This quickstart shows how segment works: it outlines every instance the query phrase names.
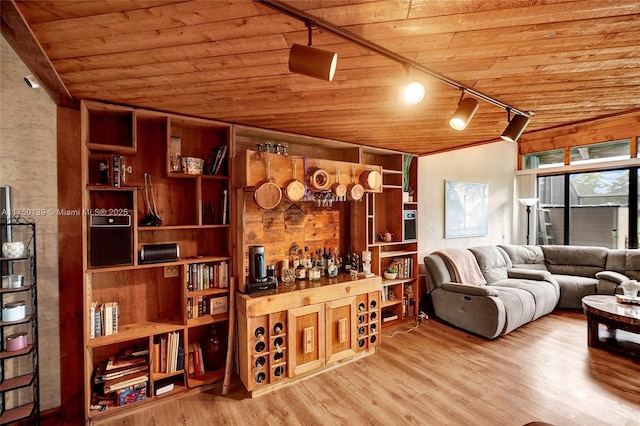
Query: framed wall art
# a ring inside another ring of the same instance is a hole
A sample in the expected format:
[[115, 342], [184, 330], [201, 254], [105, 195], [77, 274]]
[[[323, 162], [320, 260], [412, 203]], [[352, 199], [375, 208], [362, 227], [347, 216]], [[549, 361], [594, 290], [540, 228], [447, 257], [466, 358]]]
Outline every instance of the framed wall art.
[[487, 236], [488, 232], [488, 185], [486, 184], [445, 180], [445, 238], [457, 238]]

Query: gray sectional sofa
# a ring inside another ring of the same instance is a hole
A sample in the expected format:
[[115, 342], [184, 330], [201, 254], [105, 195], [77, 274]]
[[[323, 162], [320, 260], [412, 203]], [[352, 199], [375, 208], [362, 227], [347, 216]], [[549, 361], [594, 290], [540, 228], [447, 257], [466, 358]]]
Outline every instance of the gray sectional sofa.
[[456, 262], [455, 250], [445, 250], [432, 253], [424, 258], [428, 294], [436, 316], [453, 325], [478, 335], [491, 339], [507, 333], [558, 308], [581, 309], [581, 297], [592, 294], [613, 294], [619, 292], [619, 284], [630, 279], [640, 279], [640, 250], [611, 250], [599, 247], [563, 246], [498, 245], [474, 247], [467, 249], [473, 256], [461, 251], [456, 252], [474, 260], [475, 264], [465, 263], [463, 270], [473, 269], [477, 266], [482, 276], [477, 284], [466, 282]]

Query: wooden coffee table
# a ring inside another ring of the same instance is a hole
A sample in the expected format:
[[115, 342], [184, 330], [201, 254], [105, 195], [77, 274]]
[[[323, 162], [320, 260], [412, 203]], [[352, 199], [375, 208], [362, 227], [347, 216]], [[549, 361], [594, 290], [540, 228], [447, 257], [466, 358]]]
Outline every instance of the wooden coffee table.
[[587, 317], [588, 329], [588, 345], [591, 347], [598, 347], [635, 358], [640, 358], [640, 338], [627, 340], [621, 339], [619, 335], [617, 336], [601, 339], [599, 335], [599, 324], [603, 324], [611, 329], [618, 330], [623, 330], [632, 333], [640, 334], [640, 305], [618, 303], [615, 296], [603, 295], [592, 295], [583, 297], [582, 302], [583, 309]]

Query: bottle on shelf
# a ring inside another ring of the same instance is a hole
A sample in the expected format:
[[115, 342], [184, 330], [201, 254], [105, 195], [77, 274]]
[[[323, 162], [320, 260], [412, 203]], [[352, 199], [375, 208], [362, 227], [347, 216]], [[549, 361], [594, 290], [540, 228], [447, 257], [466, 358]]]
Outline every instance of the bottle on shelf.
[[296, 280], [303, 280], [306, 278], [306, 274], [305, 263], [303, 260], [302, 254], [302, 250], [300, 250], [300, 254], [298, 264], [295, 269], [295, 276]]
[[320, 273], [320, 276], [323, 276], [325, 271], [325, 266], [324, 259], [321, 253], [320, 249], [319, 248], [316, 252], [316, 264], [319, 269]]
[[350, 274], [352, 267], [352, 263], [350, 251], [350, 247], [347, 247], [346, 257], [345, 257], [343, 265], [343, 269], [344, 273], [349, 274]]

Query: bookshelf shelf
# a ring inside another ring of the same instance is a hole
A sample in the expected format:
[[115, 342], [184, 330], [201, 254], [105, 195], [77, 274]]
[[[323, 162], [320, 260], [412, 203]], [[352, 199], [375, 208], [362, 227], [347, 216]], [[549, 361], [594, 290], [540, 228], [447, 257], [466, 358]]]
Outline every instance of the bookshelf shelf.
[[139, 339], [151, 335], [161, 334], [181, 330], [183, 327], [182, 323], [176, 322], [171, 323], [147, 322], [121, 326], [116, 334], [91, 338], [87, 344], [87, 348], [93, 348], [111, 345], [118, 343]]

